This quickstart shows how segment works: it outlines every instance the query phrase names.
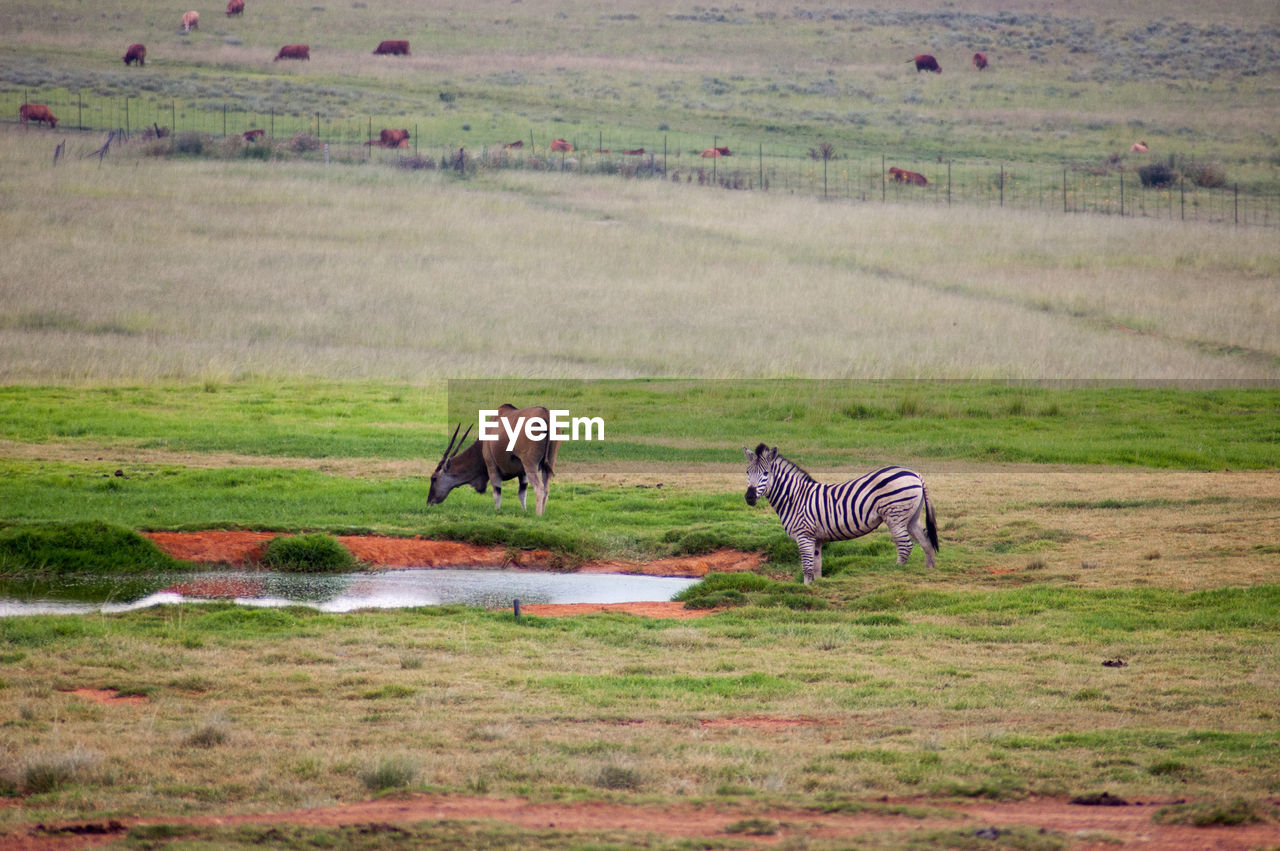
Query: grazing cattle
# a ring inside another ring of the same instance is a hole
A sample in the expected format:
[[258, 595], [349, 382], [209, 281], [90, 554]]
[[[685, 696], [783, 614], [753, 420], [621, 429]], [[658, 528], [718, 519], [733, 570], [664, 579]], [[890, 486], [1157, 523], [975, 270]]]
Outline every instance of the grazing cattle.
[[981, 52], [975, 52], [972, 60], [975, 68], [980, 71], [988, 67], [988, 59], [985, 53]]
[[265, 136], [265, 131], [262, 129], [251, 129], [242, 134], [246, 142], [251, 143], [262, 141]]
[[922, 174], [905, 170], [895, 167], [890, 167], [889, 172], [895, 182], [923, 186], [927, 185], [928, 181]]
[[[497, 411], [500, 439], [477, 440], [464, 450], [460, 449], [470, 431], [470, 426], [459, 442], [457, 427], [450, 442], [431, 477], [428, 505], [441, 504], [453, 488], [468, 484], [481, 494], [489, 484], [493, 485], [495, 509], [500, 508], [502, 481], [516, 477], [519, 483], [518, 498], [525, 511], [527, 483], [532, 480], [536, 496], [536, 514], [543, 515], [559, 443], [548, 434], [540, 439], [531, 438], [527, 429], [521, 429], [520, 425], [532, 418], [539, 418], [546, 423], [550, 422], [550, 413], [546, 407], [532, 407], [519, 410], [505, 403]], [[506, 435], [516, 434], [514, 446], [509, 449]]]
[[146, 48], [143, 44], [137, 43], [128, 46], [126, 53], [123, 58], [124, 64], [129, 65], [135, 62], [140, 66], [145, 66]]
[[226, 15], [229, 16], [242, 15], [244, 11], [244, 0], [229, 0], [226, 9]]
[[19, 115], [21, 123], [25, 126], [28, 121], [33, 121], [39, 123], [47, 123], [50, 128], [55, 128], [58, 120], [46, 105], [38, 104], [22, 104], [19, 109]]
[[199, 14], [195, 11], [188, 11], [182, 15], [182, 24], [184, 33], [188, 33], [193, 29], [198, 29], [199, 21]]
[[639, 148], [637, 149], [623, 151], [624, 155], [633, 156], [645, 155], [645, 148]]
[[699, 155], [703, 158], [714, 158], [732, 156], [730, 149], [726, 146], [720, 146], [706, 149]]
[[374, 52], [375, 55], [410, 55], [409, 41], [404, 40], [383, 40], [377, 47]]
[[1130, 149], [1131, 152], [1142, 153], [1147, 153], [1149, 150], [1148, 146], [1144, 141], [1140, 141], [1133, 144]]
[[507, 150], [514, 149], [519, 149], [523, 147], [523, 140], [517, 140], [512, 142], [506, 143], [502, 147]]
[[554, 152], [571, 152], [574, 150], [573, 145], [563, 139], [554, 139], [550, 146], [550, 150]]
[[364, 145], [369, 146], [377, 145], [386, 148], [408, 148], [410, 132], [406, 129], [381, 129], [379, 141], [367, 141]]
[[941, 73], [941, 67], [934, 56], [927, 54], [921, 54], [913, 57], [917, 72], [926, 71], [937, 73]]
[[273, 61], [278, 61], [281, 59], [309, 60], [309, 45], [303, 44], [290, 44], [282, 47]]

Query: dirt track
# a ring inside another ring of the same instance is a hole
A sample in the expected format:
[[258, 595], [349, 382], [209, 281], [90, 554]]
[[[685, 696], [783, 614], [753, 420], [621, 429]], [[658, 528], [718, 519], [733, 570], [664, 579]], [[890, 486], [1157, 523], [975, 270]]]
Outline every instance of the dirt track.
[[[422, 822], [492, 820], [531, 830], [593, 831], [603, 830], [653, 834], [669, 839], [733, 839], [769, 846], [785, 841], [826, 840], [860, 842], [910, 839], [941, 830], [994, 838], [1009, 828], [1026, 827], [1061, 837], [1075, 848], [1139, 847], [1153, 851], [1188, 851], [1195, 849], [1252, 849], [1280, 844], [1280, 825], [1272, 823], [1233, 827], [1200, 827], [1155, 824], [1151, 817], [1161, 802], [1114, 806], [1079, 806], [1060, 799], [960, 804], [919, 800], [873, 802], [866, 812], [826, 813], [797, 809], [697, 807], [686, 805], [655, 807], [609, 803], [536, 803], [525, 799], [427, 795], [414, 795], [324, 808], [271, 813], [213, 815], [167, 819], [127, 819], [118, 821], [29, 827], [0, 837], [4, 848], [43, 849], [99, 845], [118, 837], [131, 826], [159, 823], [216, 826], [291, 824], [333, 828], [355, 825], [409, 825]], [[763, 836], [729, 832], [728, 827], [748, 818], [770, 824]], [[915, 815], [893, 813], [894, 804], [917, 810]]]

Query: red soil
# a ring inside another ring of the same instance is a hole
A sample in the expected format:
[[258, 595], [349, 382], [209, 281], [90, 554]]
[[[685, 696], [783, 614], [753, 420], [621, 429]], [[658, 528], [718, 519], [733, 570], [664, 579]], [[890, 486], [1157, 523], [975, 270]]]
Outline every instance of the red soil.
[[[337, 536], [359, 561], [381, 568], [508, 567], [539, 569], [559, 569], [555, 555], [546, 550], [513, 550], [499, 546], [484, 546], [457, 542], [377, 536]], [[151, 532], [145, 534], [165, 552], [176, 558], [200, 563], [242, 565], [260, 560], [267, 544], [278, 533], [213, 530], [202, 532]], [[646, 562], [608, 561], [586, 563], [576, 570], [585, 573], [618, 573], [700, 578], [711, 571], [724, 572], [752, 570], [764, 561], [761, 555], [724, 549], [705, 555], [662, 559]], [[545, 604], [524, 606], [521, 611], [540, 616], [558, 616], [609, 611], [664, 618], [692, 618], [707, 614], [709, 610], [688, 610], [680, 603], [648, 602], [613, 604]], [[234, 597], [254, 593], [242, 583], [226, 580], [207, 580], [172, 585], [172, 590], [192, 596], [211, 597]]]
[[[37, 849], [80, 847], [110, 842], [130, 827], [151, 823], [176, 823], [213, 826], [296, 824], [330, 828], [355, 825], [375, 826], [438, 821], [494, 820], [532, 830], [618, 830], [657, 834], [668, 839], [738, 840], [773, 845], [790, 841], [801, 846], [813, 841], [855, 844], [896, 837], [898, 841], [921, 841], [932, 832], [984, 833], [1022, 827], [1060, 836], [1073, 848], [1110, 848], [1136, 846], [1152, 851], [1186, 851], [1190, 849], [1246, 849], [1275, 846], [1280, 840], [1280, 825], [1268, 823], [1234, 827], [1196, 827], [1153, 823], [1156, 804], [1121, 806], [1078, 806], [1061, 799], [959, 803], [927, 800], [879, 801], [936, 811], [921, 818], [885, 812], [826, 813], [789, 808], [668, 805], [660, 807], [601, 802], [539, 803], [520, 798], [489, 798], [422, 794], [360, 802], [335, 807], [272, 813], [233, 814], [155, 819], [121, 819], [110, 823], [20, 826], [0, 838], [4, 848]], [[729, 832], [729, 827], [746, 819], [775, 823], [775, 831], [763, 836]]]

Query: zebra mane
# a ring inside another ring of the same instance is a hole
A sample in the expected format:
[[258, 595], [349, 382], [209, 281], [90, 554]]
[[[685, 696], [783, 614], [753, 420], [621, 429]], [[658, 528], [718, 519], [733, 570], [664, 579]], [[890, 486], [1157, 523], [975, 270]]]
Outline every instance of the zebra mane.
[[783, 456], [779, 455], [774, 459], [783, 463], [797, 474], [803, 481], [810, 482], [817, 482], [809, 473], [798, 465]]

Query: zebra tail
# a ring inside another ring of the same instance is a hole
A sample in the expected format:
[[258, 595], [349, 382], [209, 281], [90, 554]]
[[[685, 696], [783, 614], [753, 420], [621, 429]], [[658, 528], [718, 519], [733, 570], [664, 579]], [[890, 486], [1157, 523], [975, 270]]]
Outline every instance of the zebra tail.
[[926, 531], [930, 542], [935, 552], [940, 551], [935, 517], [933, 507], [926, 490], [924, 495], [926, 520]]

